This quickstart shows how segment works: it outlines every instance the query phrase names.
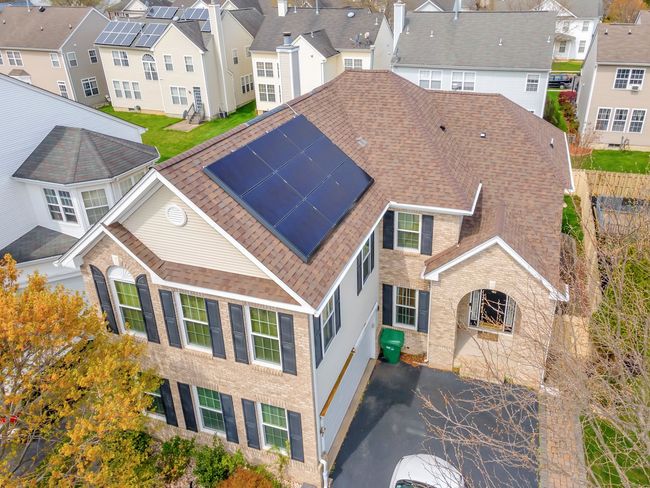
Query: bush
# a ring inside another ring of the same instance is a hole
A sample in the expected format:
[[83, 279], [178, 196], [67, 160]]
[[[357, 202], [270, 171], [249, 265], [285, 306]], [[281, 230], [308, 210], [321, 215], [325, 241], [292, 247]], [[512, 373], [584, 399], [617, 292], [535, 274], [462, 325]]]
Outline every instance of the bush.
[[220, 482], [231, 476], [237, 469], [246, 465], [246, 462], [241, 452], [237, 451], [234, 455], [229, 453], [220, 441], [216, 440], [213, 446], [203, 446], [197, 449], [195, 455], [196, 464], [193, 472], [199, 485], [205, 488], [213, 488]]
[[172, 482], [177, 480], [183, 476], [191, 459], [194, 449], [194, 440], [188, 440], [176, 436], [162, 443], [160, 455], [158, 461], [158, 466], [161, 474], [166, 482]]
[[240, 488], [244, 487], [249, 488], [274, 488], [278, 485], [267, 476], [261, 472], [252, 470], [244, 467], [241, 467], [236, 470], [232, 476], [218, 485], [219, 488]]
[[549, 96], [546, 102], [544, 114], [544, 119], [560, 129], [566, 132], [568, 128], [565, 121], [557, 98], [554, 98]]
[[577, 92], [568, 90], [569, 91], [563, 91], [559, 93], [558, 100], [560, 105], [569, 104], [573, 104], [576, 102], [577, 96]]

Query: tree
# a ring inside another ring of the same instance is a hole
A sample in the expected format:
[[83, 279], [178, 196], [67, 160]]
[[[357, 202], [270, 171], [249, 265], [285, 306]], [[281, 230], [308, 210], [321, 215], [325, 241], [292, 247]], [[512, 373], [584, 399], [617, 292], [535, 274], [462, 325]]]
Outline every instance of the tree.
[[94, 309], [86, 305], [81, 295], [68, 293], [60, 286], [49, 288], [44, 277], [36, 273], [30, 276], [26, 288], [18, 291], [16, 264], [9, 254], [0, 259], [0, 486], [43, 484], [51, 486], [91, 485], [96, 486], [145, 486], [149, 475], [143, 471], [147, 454], [137, 436], [128, 433], [141, 431], [144, 421], [143, 411], [151, 405], [152, 397], [144, 392], [156, 389], [158, 382], [150, 372], [143, 372], [139, 362], [143, 349], [130, 335], [115, 336], [107, 332], [105, 322]]
[[624, 23], [633, 23], [635, 20], [640, 10], [647, 8], [643, 0], [612, 0], [608, 8], [606, 17], [609, 22]]

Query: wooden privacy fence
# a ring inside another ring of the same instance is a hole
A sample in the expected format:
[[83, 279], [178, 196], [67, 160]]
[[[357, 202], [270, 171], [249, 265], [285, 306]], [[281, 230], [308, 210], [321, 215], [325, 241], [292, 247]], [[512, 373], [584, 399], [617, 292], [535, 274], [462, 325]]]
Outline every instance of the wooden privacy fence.
[[574, 170], [574, 176], [580, 173], [584, 173], [586, 177], [590, 195], [601, 196], [616, 196], [618, 197], [650, 200], [650, 175], [646, 174], [624, 173], [618, 173], [594, 170]]

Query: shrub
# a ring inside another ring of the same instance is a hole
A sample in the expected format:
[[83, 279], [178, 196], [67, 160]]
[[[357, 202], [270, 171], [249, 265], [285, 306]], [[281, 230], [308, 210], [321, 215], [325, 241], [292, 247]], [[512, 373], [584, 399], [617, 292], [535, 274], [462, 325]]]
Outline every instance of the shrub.
[[572, 104], [576, 102], [577, 96], [577, 92], [568, 90], [560, 92], [558, 98], [560, 105], [568, 104]]
[[245, 467], [241, 467], [236, 470], [232, 476], [218, 485], [219, 488], [240, 488], [244, 487], [249, 488], [275, 488], [277, 485], [267, 476], [260, 472]]
[[562, 114], [559, 104], [558, 100], [556, 98], [548, 97], [546, 102], [544, 114], [544, 119], [560, 129], [566, 132], [567, 130], [567, 126]]
[[194, 440], [188, 440], [176, 436], [162, 443], [158, 464], [160, 472], [166, 482], [172, 482], [178, 480], [185, 472], [189, 463], [194, 450]]
[[196, 464], [193, 472], [199, 485], [205, 488], [213, 488], [220, 482], [231, 476], [238, 468], [246, 465], [245, 459], [239, 450], [234, 454], [229, 453], [220, 441], [216, 440], [213, 446], [203, 446], [197, 449], [195, 455]]

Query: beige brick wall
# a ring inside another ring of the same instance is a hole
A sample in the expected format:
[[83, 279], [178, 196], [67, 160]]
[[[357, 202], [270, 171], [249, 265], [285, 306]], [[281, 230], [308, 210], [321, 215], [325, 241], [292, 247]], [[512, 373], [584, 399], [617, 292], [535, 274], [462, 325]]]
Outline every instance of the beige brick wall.
[[[155, 368], [161, 376], [170, 380], [175, 409], [179, 425], [178, 429], [152, 419], [152, 424], [158, 424], [155, 429], [159, 436], [165, 438], [176, 434], [184, 436], [196, 436], [200, 442], [210, 443], [213, 436], [205, 433], [196, 434], [186, 431], [176, 382], [205, 387], [232, 395], [240, 444], [224, 442], [230, 450], [240, 449], [248, 459], [254, 462], [272, 465], [278, 460], [274, 454], [247, 447], [241, 398], [247, 399], [289, 409], [301, 413], [305, 462], [290, 461], [287, 473], [294, 481], [307, 482], [320, 486], [321, 475], [317, 455], [316, 420], [314, 414], [308, 315], [293, 313], [298, 376], [286, 374], [263, 366], [235, 362], [227, 300], [212, 296], [219, 304], [227, 359], [216, 359], [209, 353], [188, 349], [180, 349], [169, 346], [159, 298], [159, 288], [148, 277], [161, 344], [148, 343], [144, 366]], [[117, 262], [135, 277], [146, 271], [108, 237], [104, 237], [85, 257], [82, 272], [88, 294], [93, 303], [98, 303], [94, 286], [87, 263], [92, 263], [104, 273]], [[230, 300], [231, 303], [246, 303]]]

